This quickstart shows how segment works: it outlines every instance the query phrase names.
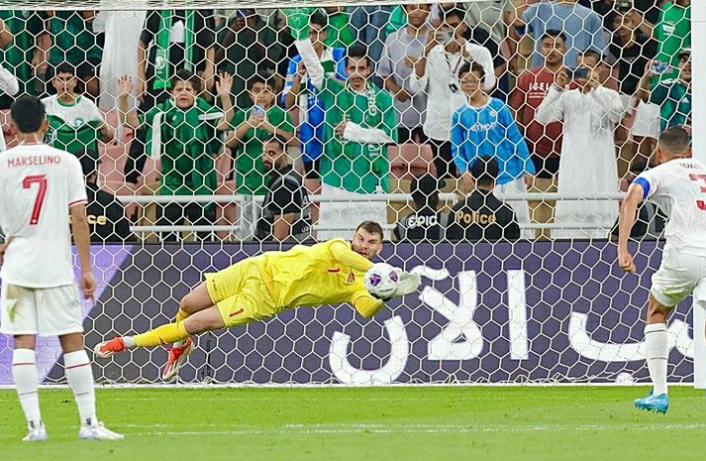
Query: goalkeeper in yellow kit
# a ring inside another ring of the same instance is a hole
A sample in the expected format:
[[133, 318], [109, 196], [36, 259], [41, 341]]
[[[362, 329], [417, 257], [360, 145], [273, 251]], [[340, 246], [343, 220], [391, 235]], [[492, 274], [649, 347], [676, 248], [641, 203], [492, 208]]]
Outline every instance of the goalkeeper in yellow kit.
[[[285, 252], [267, 252], [259, 256], [246, 259], [214, 274], [206, 274], [205, 280], [182, 299], [174, 322], [135, 336], [117, 337], [97, 345], [94, 350], [98, 357], [105, 358], [134, 347], [150, 347], [173, 343], [162, 376], [165, 380], [172, 380], [195, 345], [189, 336], [207, 331], [233, 327], [269, 318], [289, 308], [330, 304], [349, 303], [364, 317], [372, 317], [383, 307], [383, 300], [374, 297], [363, 286], [363, 276], [372, 265], [371, 260], [382, 251], [383, 230], [378, 223], [367, 221], [358, 225], [352, 242], [336, 239], [310, 246], [296, 246]], [[421, 282], [419, 275], [400, 272], [400, 281], [394, 296], [401, 296], [416, 291]]]

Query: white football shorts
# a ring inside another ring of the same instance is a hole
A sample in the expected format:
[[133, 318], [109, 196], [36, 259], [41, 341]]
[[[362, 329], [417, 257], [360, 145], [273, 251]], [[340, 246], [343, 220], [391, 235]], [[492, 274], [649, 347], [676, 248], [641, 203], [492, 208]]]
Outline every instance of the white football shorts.
[[665, 247], [660, 268], [652, 277], [651, 293], [657, 301], [666, 306], [671, 307], [675, 306], [681, 301], [693, 293], [695, 302], [706, 307], [706, 257], [689, 254]]
[[0, 289], [0, 332], [9, 335], [26, 335], [59, 336], [72, 333], [83, 333], [83, 316], [82, 307], [79, 301], [77, 288], [75, 284], [49, 288], [28, 288], [4, 283]]

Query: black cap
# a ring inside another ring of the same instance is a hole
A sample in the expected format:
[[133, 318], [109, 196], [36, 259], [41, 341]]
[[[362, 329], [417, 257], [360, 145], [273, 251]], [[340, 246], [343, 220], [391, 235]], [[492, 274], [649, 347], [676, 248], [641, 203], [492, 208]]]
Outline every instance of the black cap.
[[75, 154], [79, 160], [81, 165], [84, 176], [86, 177], [90, 175], [98, 170], [98, 165], [101, 163], [97, 152], [91, 149], [84, 149], [76, 152]]

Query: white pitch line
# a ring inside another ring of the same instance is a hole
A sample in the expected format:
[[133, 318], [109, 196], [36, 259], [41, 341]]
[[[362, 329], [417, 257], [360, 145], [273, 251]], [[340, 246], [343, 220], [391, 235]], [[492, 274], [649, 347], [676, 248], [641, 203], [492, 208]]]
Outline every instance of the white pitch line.
[[[126, 438], [138, 437], [189, 436], [201, 437], [232, 436], [273, 435], [281, 436], [383, 434], [433, 434], [456, 433], [529, 433], [554, 431], [605, 431], [628, 430], [653, 431], [676, 430], [706, 430], [706, 423], [684, 424], [677, 423], [671, 424], [658, 423], [627, 425], [603, 425], [599, 424], [569, 425], [501, 425], [479, 426], [441, 424], [439, 425], [417, 424], [393, 426], [382, 424], [360, 424], [294, 424], [270, 428], [259, 428], [255, 426], [216, 426], [222, 430], [176, 430], [175, 426], [162, 424], [148, 425], [128, 424], [122, 425], [114, 424], [110, 427], [117, 429], [123, 428], [134, 429], [164, 429], [175, 428], [171, 430], [161, 430], [141, 432], [126, 432]], [[53, 436], [50, 428], [50, 438], [67, 439], [75, 438], [74, 434], [60, 434]], [[0, 439], [12, 439], [17, 437], [0, 433]]]

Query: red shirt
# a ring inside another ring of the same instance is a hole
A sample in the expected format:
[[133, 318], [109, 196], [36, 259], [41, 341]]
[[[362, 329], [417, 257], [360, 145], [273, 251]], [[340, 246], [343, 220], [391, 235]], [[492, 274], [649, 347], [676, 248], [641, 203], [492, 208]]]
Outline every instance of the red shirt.
[[551, 157], [560, 155], [561, 149], [563, 123], [554, 121], [546, 126], [535, 121], [536, 110], [545, 98], [554, 80], [554, 74], [545, 70], [541, 66], [522, 73], [518, 79], [516, 87], [510, 97], [510, 105], [517, 113], [517, 118], [520, 126], [525, 128], [524, 133], [530, 152], [542, 157]]

